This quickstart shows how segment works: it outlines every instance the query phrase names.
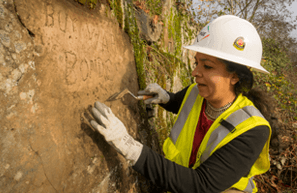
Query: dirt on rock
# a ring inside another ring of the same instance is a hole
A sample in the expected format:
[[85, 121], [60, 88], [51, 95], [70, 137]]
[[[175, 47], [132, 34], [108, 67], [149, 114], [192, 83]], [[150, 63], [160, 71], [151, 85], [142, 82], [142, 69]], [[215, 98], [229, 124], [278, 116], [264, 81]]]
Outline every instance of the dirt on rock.
[[104, 102], [125, 125], [129, 133], [137, 139], [150, 143], [151, 137], [143, 126], [145, 121], [141, 120], [138, 102], [131, 97], [126, 96], [122, 99], [110, 102], [106, 101], [110, 96], [126, 88], [136, 94], [138, 89], [138, 83], [132, 47], [128, 37], [119, 26], [116, 20], [111, 15], [107, 7], [103, 4], [95, 10], [91, 11], [74, 2], [63, 0], [0, 0], [0, 139], [0, 192], [32, 192], [36, 193], [67, 192], [139, 192], [139, 184], [140, 178], [131, 168], [124, 158], [105, 142], [104, 138], [89, 126], [81, 116], [85, 109], [96, 101]]

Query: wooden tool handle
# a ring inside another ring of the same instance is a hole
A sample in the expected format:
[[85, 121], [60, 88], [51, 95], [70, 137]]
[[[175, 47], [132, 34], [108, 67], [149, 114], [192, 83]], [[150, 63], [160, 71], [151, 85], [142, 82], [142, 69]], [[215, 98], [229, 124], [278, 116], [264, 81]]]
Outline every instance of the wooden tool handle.
[[143, 95], [142, 98], [143, 96], [143, 100], [150, 99], [148, 98], [153, 98], [155, 96], [151, 95]]

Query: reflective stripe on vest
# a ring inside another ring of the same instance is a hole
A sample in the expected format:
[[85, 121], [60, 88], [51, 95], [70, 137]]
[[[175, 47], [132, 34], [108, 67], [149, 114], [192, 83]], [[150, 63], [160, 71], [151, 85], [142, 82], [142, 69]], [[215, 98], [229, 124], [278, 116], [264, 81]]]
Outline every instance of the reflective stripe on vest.
[[[236, 126], [245, 121], [252, 116], [256, 116], [264, 118], [260, 111], [253, 106], [246, 106], [234, 112], [224, 120], [222, 119], [219, 126], [212, 132], [207, 143], [207, 146], [200, 159], [201, 163], [205, 161], [209, 157], [211, 153], [218, 144], [231, 132], [233, 133]], [[177, 140], [190, 113], [194, 104], [199, 93], [198, 87], [196, 86], [192, 88], [190, 93], [181, 110], [180, 114], [175, 123], [170, 133], [170, 137], [173, 143], [176, 144]], [[252, 192], [255, 187], [253, 181], [253, 177], [248, 179], [248, 183], [244, 191], [248, 192]]]
[[253, 182], [254, 176], [253, 176], [250, 178], [249, 179], [247, 187], [244, 189], [244, 192], [247, 192], [252, 193], [254, 188], [255, 188], [255, 186]]
[[189, 95], [177, 119], [174, 125], [171, 130], [170, 137], [173, 143], [176, 144], [177, 139], [184, 125], [191, 110], [194, 104], [199, 93], [198, 87], [196, 86], [194, 86]]
[[210, 155], [210, 154], [219, 143], [231, 132], [234, 133], [233, 129], [230, 132], [230, 127], [226, 125], [231, 125], [232, 128], [235, 128], [238, 125], [242, 122], [243, 122], [252, 116], [258, 116], [264, 118], [260, 111], [253, 106], [246, 106], [241, 109], [239, 109], [231, 114], [226, 120], [221, 119], [221, 125], [218, 127], [212, 132], [207, 144], [206, 148], [201, 157], [201, 163], [203, 163]]
[[[260, 111], [253, 106], [246, 106], [241, 109], [239, 109], [231, 114], [226, 120], [221, 119], [221, 125], [214, 130], [211, 134], [207, 143], [207, 146], [200, 159], [202, 164], [209, 156], [210, 156], [210, 154], [214, 149], [229, 133], [229, 132], [233, 133], [236, 126], [240, 124], [242, 122], [253, 116], [258, 116], [264, 118]], [[253, 182], [253, 177], [251, 177], [248, 182], [248, 184], [244, 191], [248, 192], [252, 192], [255, 187], [255, 186]]]

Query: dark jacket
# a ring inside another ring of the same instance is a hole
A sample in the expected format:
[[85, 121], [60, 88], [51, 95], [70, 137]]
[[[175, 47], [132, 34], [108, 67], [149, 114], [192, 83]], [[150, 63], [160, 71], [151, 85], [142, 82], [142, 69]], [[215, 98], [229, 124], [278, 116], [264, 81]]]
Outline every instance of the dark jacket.
[[[140, 157], [133, 167], [133, 169], [137, 171], [156, 184], [162, 187], [167, 191], [179, 193], [210, 193], [221, 192], [227, 189], [237, 182], [242, 177], [248, 174], [249, 170], [256, 160], [261, 152], [269, 136], [269, 128], [266, 126], [258, 126], [242, 134], [221, 148], [216, 151], [204, 162], [197, 168], [195, 170], [181, 166], [166, 159], [162, 156], [153, 151], [145, 145], [144, 146]], [[180, 107], [188, 87], [175, 94], [169, 92], [170, 100], [167, 104], [161, 106], [170, 112], [177, 113]]]

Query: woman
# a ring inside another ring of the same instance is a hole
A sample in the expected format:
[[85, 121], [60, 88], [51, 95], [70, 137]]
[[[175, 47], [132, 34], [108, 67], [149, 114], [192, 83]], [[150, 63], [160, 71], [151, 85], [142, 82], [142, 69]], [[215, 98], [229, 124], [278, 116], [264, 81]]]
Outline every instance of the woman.
[[192, 74], [196, 83], [175, 94], [166, 91], [156, 84], [149, 85], [144, 91], [139, 91], [141, 95], [155, 95], [155, 98], [147, 99], [145, 103], [158, 103], [167, 110], [179, 114], [169, 136], [163, 146], [166, 159], [154, 152], [146, 146], [141, 144], [130, 136], [121, 121], [116, 118], [108, 107], [101, 103], [97, 102], [92, 110], [97, 121], [91, 121], [92, 126], [105, 136], [105, 139], [132, 163], [134, 169], [168, 191], [177, 192], [256, 192], [257, 189], [253, 180], [253, 176], [266, 172], [270, 168], [268, 154], [271, 129], [269, 124], [257, 108], [265, 114], [269, 107], [260, 93], [252, 89], [253, 77], [250, 68], [261, 72], [268, 73], [260, 64], [262, 52], [262, 45], [258, 34], [253, 26], [247, 21], [234, 16], [221, 16], [209, 24], [200, 32], [193, 45], [184, 47], [197, 52], [195, 58], [196, 66]]

